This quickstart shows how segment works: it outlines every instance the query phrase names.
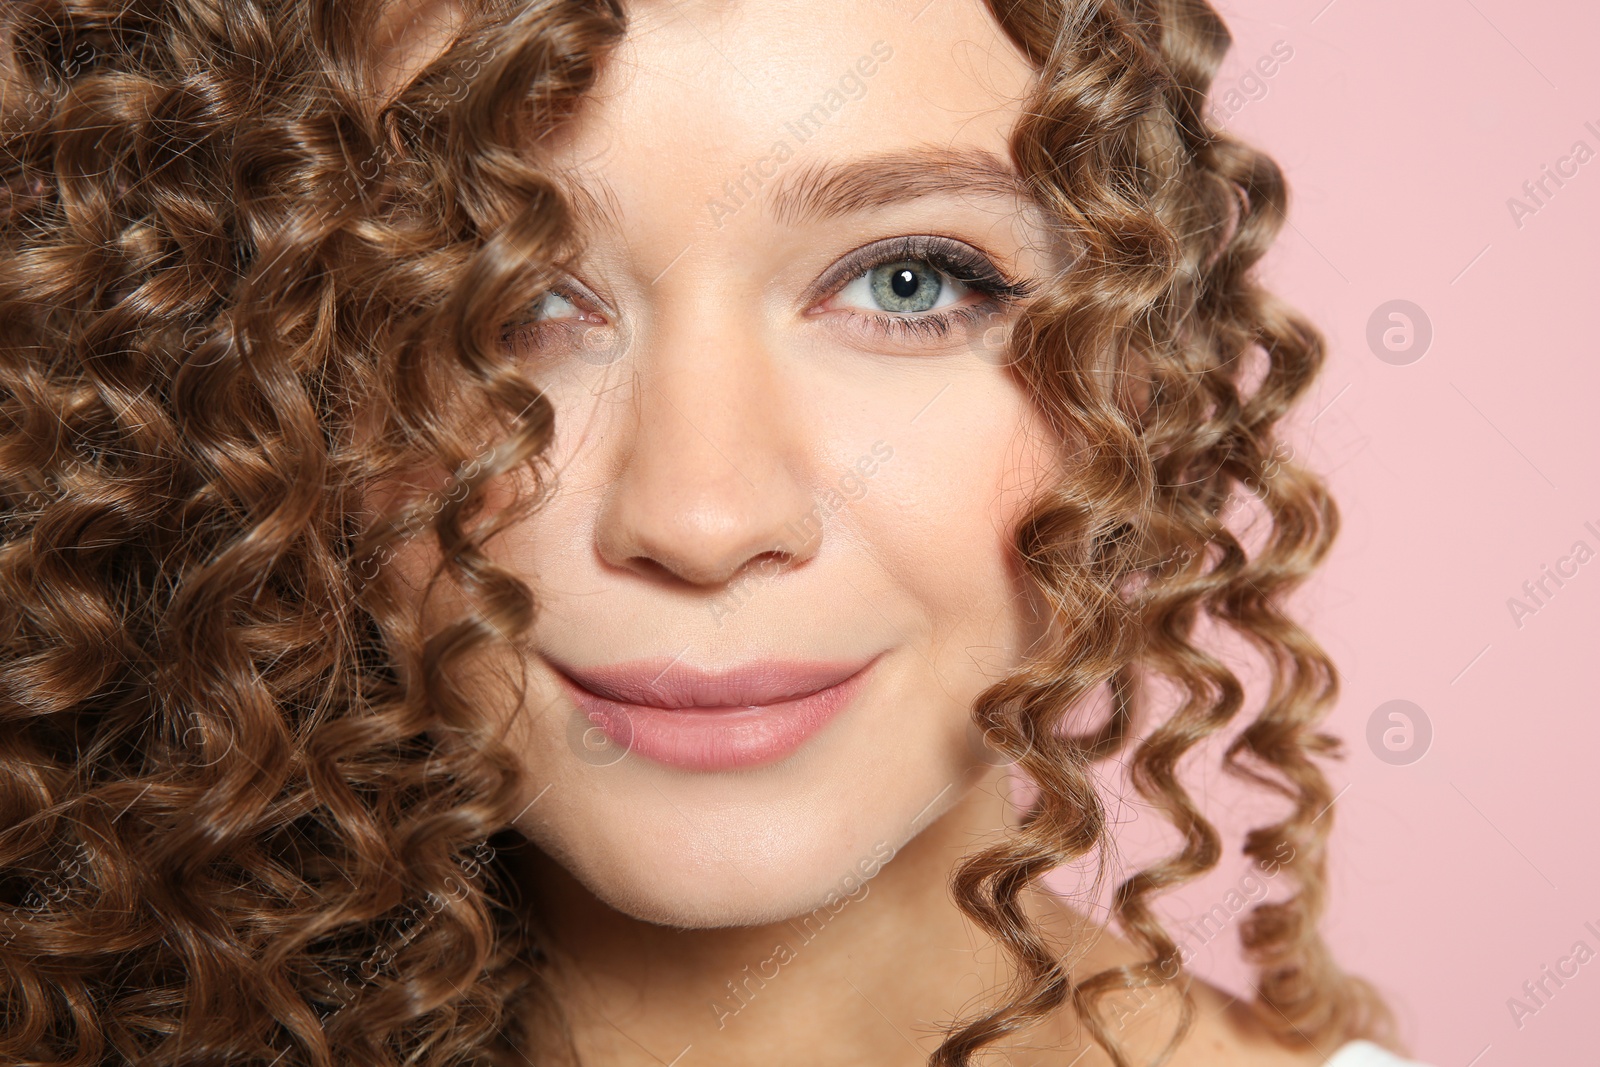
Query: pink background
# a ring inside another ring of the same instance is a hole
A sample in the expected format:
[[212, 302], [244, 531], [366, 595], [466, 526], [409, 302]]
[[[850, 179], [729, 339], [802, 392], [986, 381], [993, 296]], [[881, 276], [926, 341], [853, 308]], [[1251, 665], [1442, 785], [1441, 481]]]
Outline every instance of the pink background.
[[[1506, 602], [1582, 540], [1600, 554], [1600, 480], [1600, 343], [1600, 6], [1584, 0], [1532, 4], [1494, 0], [1221, 0], [1237, 45], [1217, 82], [1225, 90], [1281, 40], [1294, 50], [1225, 124], [1278, 158], [1292, 182], [1291, 226], [1266, 264], [1265, 278], [1326, 331], [1331, 358], [1294, 436], [1296, 453], [1329, 477], [1346, 519], [1334, 555], [1297, 610], [1340, 665], [1344, 690], [1330, 727], [1347, 740], [1348, 759], [1329, 768], [1337, 791], [1329, 935], [1346, 968], [1369, 977], [1391, 998], [1415, 1055], [1437, 1067], [1503, 1067], [1600, 1063], [1600, 955], [1537, 1004], [1521, 988], [1583, 943], [1599, 954], [1600, 858], [1594, 815], [1600, 783], [1600, 705], [1593, 680], [1600, 654], [1600, 555], [1517, 625]], [[1378, 306], [1396, 298], [1415, 302], [1432, 322], [1433, 342], [1421, 359], [1402, 366], [1380, 361], [1367, 344], [1367, 321]], [[1432, 722], [1433, 738], [1423, 757], [1405, 765], [1382, 762], [1367, 741], [1368, 717], [1393, 698], [1415, 702]], [[1508, 203], [1581, 141], [1597, 154], [1518, 227]], [[1232, 863], [1170, 904], [1175, 923], [1218, 904], [1244, 868]], [[1199, 970], [1240, 989], [1230, 931], [1196, 956]], [[1208, 801], [1233, 837], [1262, 809], [1223, 787]], [[1131, 803], [1121, 817], [1148, 826], [1147, 814]], [[1514, 1020], [1510, 997], [1538, 1010]]]

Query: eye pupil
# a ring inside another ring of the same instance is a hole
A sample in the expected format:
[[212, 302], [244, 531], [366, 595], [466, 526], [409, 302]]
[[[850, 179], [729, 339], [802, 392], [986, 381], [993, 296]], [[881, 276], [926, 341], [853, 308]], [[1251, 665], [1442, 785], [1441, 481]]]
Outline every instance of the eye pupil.
[[874, 299], [883, 310], [902, 313], [913, 313], [929, 310], [937, 302], [943, 287], [939, 272], [926, 263], [919, 261], [903, 261], [877, 267], [872, 271], [869, 279]]

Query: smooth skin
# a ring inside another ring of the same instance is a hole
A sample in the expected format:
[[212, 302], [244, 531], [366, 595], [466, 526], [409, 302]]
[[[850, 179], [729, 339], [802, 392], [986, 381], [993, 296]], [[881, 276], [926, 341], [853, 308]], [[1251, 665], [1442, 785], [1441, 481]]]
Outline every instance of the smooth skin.
[[[953, 904], [946, 881], [960, 857], [997, 839], [1013, 812], [1005, 773], [970, 725], [971, 703], [1046, 633], [1009, 547], [1014, 524], [1039, 486], [1071, 474], [1069, 456], [998, 355], [1016, 303], [983, 291], [975, 261], [1026, 291], [1061, 263], [1038, 214], [1006, 177], [1007, 143], [1034, 73], [977, 0], [763, 3], [648, 0], [631, 6], [629, 35], [556, 148], [587, 226], [586, 252], [513, 340], [557, 412], [554, 495], [493, 547], [498, 559], [527, 578], [539, 598], [527, 708], [510, 735], [527, 771], [529, 806], [517, 824], [541, 850], [525, 872], [568, 972], [561, 991], [585, 1063], [709, 1067], [924, 1064], [945, 1023], [987, 1004], [1011, 976], [1009, 960]], [[880, 654], [861, 696], [792, 756], [765, 767], [698, 773], [592, 749], [550, 663], [598, 665], [663, 656], [712, 670], [760, 659], [839, 659]], [[1176, 1066], [1320, 1064], [1325, 1056], [1275, 1046], [1242, 1007], [1197, 981], [1198, 1025], [1170, 1062]], [[1042, 889], [1028, 903], [1081, 974], [1139, 956]], [[1006, 1046], [999, 1063], [1088, 1067], [1109, 1063], [1067, 1010]], [[959, 252], [957, 267], [929, 258], [908, 268], [932, 307], [913, 312], [881, 306], [905, 237]], [[1167, 994], [1126, 1015], [1119, 1035], [1135, 1055], [1153, 1056], [1176, 1025], [1176, 997]], [[891, 261], [839, 278], [842, 261], [882, 241]], [[429, 52], [416, 34], [398, 36], [409, 63]], [[401, 557], [398, 567], [420, 575], [426, 561]]]

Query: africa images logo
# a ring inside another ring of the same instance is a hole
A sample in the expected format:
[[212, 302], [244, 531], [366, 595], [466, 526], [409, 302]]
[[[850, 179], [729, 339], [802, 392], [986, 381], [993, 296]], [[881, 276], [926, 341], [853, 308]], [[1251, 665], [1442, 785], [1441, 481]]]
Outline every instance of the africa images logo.
[[[1580, 138], [1573, 143], [1568, 152], [1553, 163], [1542, 165], [1539, 176], [1523, 182], [1522, 195], [1507, 198], [1506, 206], [1518, 230], [1523, 229], [1527, 217], [1538, 214], [1567, 183], [1578, 176], [1581, 168], [1595, 157], [1597, 151], [1585, 140]], [[1600, 143], [1600, 127], [1593, 121], [1584, 123], [1584, 129]]]

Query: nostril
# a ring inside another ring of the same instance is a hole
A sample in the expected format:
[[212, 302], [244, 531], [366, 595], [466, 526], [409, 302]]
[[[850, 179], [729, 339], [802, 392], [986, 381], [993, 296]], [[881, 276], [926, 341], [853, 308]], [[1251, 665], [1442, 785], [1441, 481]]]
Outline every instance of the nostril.
[[743, 563], [721, 577], [722, 583], [730, 586], [746, 584], [751, 581], [761, 581], [775, 577], [792, 566], [797, 557], [793, 552], [780, 548], [776, 548], [754, 554], [745, 559]]
[[748, 559], [733, 573], [728, 575], [724, 584], [725, 594], [740, 603], [750, 590], [776, 578], [790, 569], [797, 558], [794, 553], [781, 549], [774, 549], [755, 554]]
[[774, 577], [791, 566], [798, 557], [796, 553], [779, 547], [749, 556], [730, 568], [707, 565], [696, 566], [690, 560], [670, 560], [643, 553], [633, 555], [626, 560], [625, 566], [638, 575], [668, 584], [687, 582], [697, 585], [710, 586], [742, 584], [753, 579], [764, 579]]
[[678, 570], [648, 555], [641, 554], [631, 557], [627, 562], [627, 566], [636, 573], [646, 577], [662, 581], [673, 582], [684, 580]]
[[769, 572], [779, 568], [785, 567], [792, 563], [795, 558], [795, 553], [779, 548], [760, 553], [748, 559], [740, 571], [754, 571]]

